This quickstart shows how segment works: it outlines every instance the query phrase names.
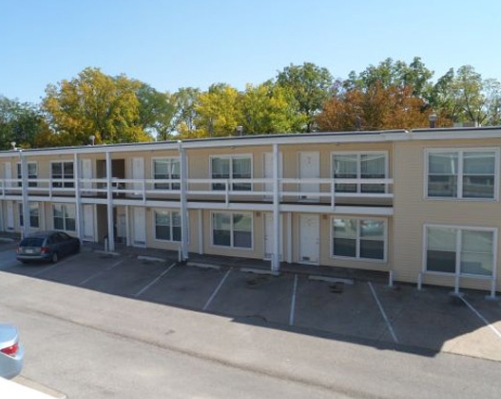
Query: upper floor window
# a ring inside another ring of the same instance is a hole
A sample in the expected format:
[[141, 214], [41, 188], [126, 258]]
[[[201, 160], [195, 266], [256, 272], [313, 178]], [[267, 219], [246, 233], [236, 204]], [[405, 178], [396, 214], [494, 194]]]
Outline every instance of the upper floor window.
[[498, 175], [496, 171], [498, 168], [498, 151], [490, 149], [452, 150], [429, 150], [427, 153], [427, 197], [432, 198], [482, 199], [497, 199], [497, 185]]
[[[211, 175], [213, 179], [252, 179], [252, 165], [251, 156], [245, 155], [235, 155], [233, 156], [217, 156], [211, 157]], [[237, 191], [251, 191], [252, 187], [251, 183], [237, 182], [239, 183], [232, 183], [231, 189]], [[212, 188], [214, 190], [225, 190], [225, 183], [213, 183]]]
[[450, 226], [427, 226], [425, 230], [425, 240], [426, 246], [425, 267], [428, 272], [450, 273], [452, 274], [482, 276], [489, 277], [493, 275], [493, 268], [495, 267], [496, 235], [496, 229], [461, 228]]
[[[383, 179], [387, 178], [388, 174], [387, 153], [383, 152], [367, 152], [365, 153], [336, 153], [332, 154], [333, 177], [338, 180], [345, 179]], [[344, 193], [386, 193], [386, 185], [378, 183], [337, 183], [334, 191]]]
[[[180, 163], [179, 158], [163, 158], [159, 159], [153, 159], [153, 178], [156, 180], [176, 180], [180, 179]], [[171, 190], [179, 190], [181, 185], [177, 182], [162, 182], [160, 183], [154, 183], [154, 189]]]
[[332, 244], [332, 252], [333, 256], [346, 257], [358, 259], [366, 259], [383, 260], [387, 257], [385, 256], [386, 240], [386, 231], [385, 222], [381, 220], [363, 219], [333, 218], [332, 234], [333, 238]]
[[[33, 179], [37, 179], [37, 163], [35, 162], [28, 162], [27, 165], [27, 170], [28, 174], [27, 178], [30, 180]], [[21, 187], [22, 185], [22, 167], [21, 163], [17, 163], [17, 175], [18, 181], [19, 179], [18, 186]], [[35, 187], [37, 186], [37, 182], [35, 181], [29, 181], [28, 183], [28, 187]]]
[[72, 161], [68, 161], [64, 162], [51, 162], [51, 178], [56, 181], [52, 181], [52, 187], [59, 187], [70, 188], [74, 187], [74, 169]]

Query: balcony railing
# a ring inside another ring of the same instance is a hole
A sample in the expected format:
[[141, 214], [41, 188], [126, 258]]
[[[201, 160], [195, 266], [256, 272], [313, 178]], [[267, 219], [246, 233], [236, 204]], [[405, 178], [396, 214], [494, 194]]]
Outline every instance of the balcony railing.
[[[294, 202], [313, 201], [330, 204], [334, 207], [339, 199], [345, 198], [366, 199], [384, 199], [391, 200], [393, 196], [393, 179], [375, 179], [295, 178], [282, 178], [278, 180], [280, 201]], [[203, 179], [191, 178], [186, 180], [186, 196], [188, 200], [223, 201], [228, 204], [233, 201], [263, 201], [271, 202], [274, 197], [274, 179], [270, 178], [236, 179]], [[126, 179], [112, 178], [111, 183], [111, 193], [114, 198], [124, 198], [141, 200], [165, 198], [181, 201], [181, 179]], [[108, 193], [108, 178], [78, 179], [46, 179], [27, 179], [28, 186], [27, 190], [28, 196], [66, 196], [75, 197], [77, 188], [82, 197], [106, 197]], [[0, 194], [2, 198], [9, 196], [22, 196], [21, 179], [0, 179]]]

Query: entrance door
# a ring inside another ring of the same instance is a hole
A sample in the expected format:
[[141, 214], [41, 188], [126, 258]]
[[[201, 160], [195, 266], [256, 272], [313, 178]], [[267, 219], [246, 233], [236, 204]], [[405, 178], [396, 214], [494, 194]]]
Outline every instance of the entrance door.
[[12, 179], [12, 166], [10, 162], [5, 162], [4, 165], [4, 176], [7, 181], [6, 182], [6, 187], [12, 187], [12, 182], [9, 180]]
[[146, 244], [146, 213], [145, 208], [139, 207], [135, 207], [133, 213], [133, 246], [137, 246], [144, 247]]
[[319, 215], [309, 214], [300, 214], [300, 243], [299, 254], [301, 263], [308, 263], [319, 264]]
[[14, 217], [14, 208], [13, 203], [12, 201], [8, 201], [7, 204], [7, 230], [14, 230], [14, 222], [15, 224]]
[[[301, 179], [316, 178], [320, 178], [320, 159], [319, 152], [299, 152], [299, 176]], [[303, 193], [318, 193], [320, 190], [320, 185], [317, 183], [300, 183], [300, 191]], [[302, 199], [309, 200], [318, 200], [320, 196], [309, 194], [303, 194], [299, 197]]]
[[[81, 162], [81, 167], [82, 179], [92, 179], [92, 163], [91, 159], [82, 159]], [[92, 194], [92, 182], [90, 181], [84, 181], [82, 187], [82, 194]]]
[[94, 225], [94, 206], [87, 204], [82, 206], [83, 210], [83, 240], [93, 242], [95, 241]]
[[[273, 230], [273, 222], [274, 218], [272, 213], [264, 213], [264, 244], [265, 252], [264, 259], [271, 259], [274, 249], [275, 236]], [[279, 236], [282, 241], [283, 238], [283, 219], [281, 216], [280, 221], [280, 229]], [[279, 245], [279, 257], [281, 261], [283, 258], [283, 243], [281, 242]]]
[[142, 182], [144, 179], [144, 158], [140, 157], [134, 157], [136, 158], [132, 158], [132, 177], [135, 181], [136, 180], [133, 184], [134, 194], [137, 195], [142, 195]]
[[[273, 153], [269, 152], [264, 154], [264, 178], [269, 179], [273, 179]], [[267, 193], [264, 198], [273, 198], [273, 183], [265, 183], [264, 189]], [[282, 153], [279, 153], [279, 178], [283, 177], [282, 176]]]

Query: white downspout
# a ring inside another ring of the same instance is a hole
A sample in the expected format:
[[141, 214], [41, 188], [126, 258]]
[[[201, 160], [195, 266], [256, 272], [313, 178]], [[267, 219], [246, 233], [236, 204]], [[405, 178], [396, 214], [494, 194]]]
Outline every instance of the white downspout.
[[273, 144], [273, 238], [274, 236], [273, 245], [273, 251], [271, 263], [271, 272], [278, 272], [280, 267], [280, 246], [282, 239], [280, 233], [280, 198], [279, 175], [279, 148], [278, 144]]

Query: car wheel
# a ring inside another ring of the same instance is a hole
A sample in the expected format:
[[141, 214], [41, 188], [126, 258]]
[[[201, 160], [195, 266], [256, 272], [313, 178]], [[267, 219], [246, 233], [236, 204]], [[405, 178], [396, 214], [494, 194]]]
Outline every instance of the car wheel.
[[58, 253], [56, 252], [55, 251], [52, 255], [51, 260], [52, 263], [57, 263], [59, 259]]

